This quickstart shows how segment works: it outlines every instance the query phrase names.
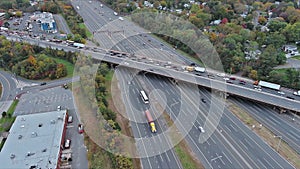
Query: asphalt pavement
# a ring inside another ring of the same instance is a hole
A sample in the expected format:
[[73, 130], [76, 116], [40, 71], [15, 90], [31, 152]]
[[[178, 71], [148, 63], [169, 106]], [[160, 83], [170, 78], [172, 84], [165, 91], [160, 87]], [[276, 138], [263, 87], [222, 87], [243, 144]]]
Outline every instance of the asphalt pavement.
[[[186, 120], [187, 121], [194, 124], [186, 138], [186, 139], [194, 152], [206, 168], [286, 168], [294, 168], [274, 150], [269, 146], [230, 112], [225, 107], [219, 123], [215, 126], [210, 126], [207, 120], [209, 116], [213, 116], [216, 120], [221, 113], [216, 111], [222, 111], [222, 108], [219, 108], [220, 103], [216, 102], [216, 99], [211, 100], [210, 92], [200, 88], [200, 94], [195, 93], [194, 85], [186, 84], [175, 86], [172, 82], [154, 75], [150, 75], [146, 76], [147, 84], [153, 85], [153, 89], [162, 91], [165, 96], [157, 97], [158, 98], [168, 98], [166, 109], [175, 122], [181, 113], [185, 114], [186, 119], [184, 120], [177, 121], [176, 125], [183, 126], [187, 126]], [[205, 142], [201, 143], [201, 135], [205, 136], [205, 133], [208, 133], [215, 128], [215, 129], [210, 137]], [[197, 127], [202, 126], [206, 132], [201, 134]], [[194, 113], [198, 116], [195, 120], [191, 121], [189, 116], [193, 116]], [[206, 103], [200, 101], [202, 98], [206, 100]], [[180, 109], [180, 113], [178, 114], [178, 109]], [[217, 107], [215, 109], [211, 107]], [[175, 99], [182, 98], [179, 100]]]
[[231, 98], [230, 100], [234, 102], [237, 105], [245, 110], [253, 117], [258, 121], [264, 126], [265, 126], [269, 129], [276, 135], [273, 136], [277, 136], [282, 137], [283, 140], [297, 152], [300, 154], [300, 138], [299, 119], [292, 116], [287, 116], [279, 113], [267, 106], [264, 106], [253, 102], [238, 98]]

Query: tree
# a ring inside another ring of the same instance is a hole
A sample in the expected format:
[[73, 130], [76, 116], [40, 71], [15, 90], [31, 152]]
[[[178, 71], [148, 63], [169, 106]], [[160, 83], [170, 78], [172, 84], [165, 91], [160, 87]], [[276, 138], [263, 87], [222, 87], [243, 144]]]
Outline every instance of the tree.
[[258, 75], [256, 70], [251, 70], [249, 76], [251, 79], [256, 80], [258, 79]]
[[270, 31], [270, 32], [274, 32], [278, 31], [279, 32], [287, 26], [287, 24], [288, 23], [277, 20], [272, 20], [268, 23], [268, 27]]
[[288, 42], [292, 42], [299, 41], [300, 37], [300, 22], [298, 22], [294, 24], [293, 25], [289, 24], [282, 30], [282, 32], [285, 36]]
[[7, 114], [6, 110], [5, 112], [4, 110], [2, 113], [2, 118], [5, 118]]

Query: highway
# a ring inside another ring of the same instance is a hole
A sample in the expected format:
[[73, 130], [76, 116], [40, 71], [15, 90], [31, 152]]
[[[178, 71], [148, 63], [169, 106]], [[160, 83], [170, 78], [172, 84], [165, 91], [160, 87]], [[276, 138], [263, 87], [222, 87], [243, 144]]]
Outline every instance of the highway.
[[[130, 121], [130, 125], [132, 130], [133, 135], [136, 141], [136, 145], [141, 161], [143, 168], [182, 168], [180, 161], [175, 153], [167, 135], [163, 132], [167, 129], [166, 123], [162, 118], [157, 116], [157, 111], [154, 106], [150, 106], [144, 103], [139, 95], [139, 90], [144, 90], [138, 79], [136, 77], [132, 77], [132, 72], [127, 68], [117, 68], [114, 75], [117, 77], [119, 86], [121, 90], [121, 94], [123, 102], [126, 107], [126, 113], [127, 117]], [[144, 111], [148, 109], [151, 113], [153, 118], [157, 119], [155, 123], [156, 123], [157, 133], [151, 133]]]
[[[112, 56], [108, 54], [106, 49], [97, 48], [97, 50], [92, 49], [90, 50], [82, 49], [78, 49], [67, 45], [33, 39], [24, 39], [23, 37], [23, 41], [38, 45], [42, 47], [51, 47], [54, 49], [62, 49], [66, 51], [81, 52], [87, 55], [91, 55], [93, 58], [104, 61], [133, 68], [150, 72], [154, 72], [159, 75], [176, 79], [178, 80], [196, 84], [202, 86], [208, 87], [216, 90], [225, 91], [230, 94], [231, 94], [258, 101], [290, 110], [298, 112], [300, 111], [300, 97], [294, 96], [296, 100], [289, 99], [281, 96], [276, 92], [268, 89], [264, 89], [260, 91], [253, 89], [252, 84], [242, 85], [238, 84], [238, 82], [233, 82], [233, 84], [226, 83], [222, 78], [216, 77], [213, 79], [204, 74], [200, 76], [190, 73], [179, 70], [177, 65], [175, 69], [173, 69], [163, 65], [164, 62], [159, 62], [159, 63], [152, 61], [147, 58], [135, 56], [133, 57], [122, 57]], [[18, 37], [11, 36], [7, 39], [14, 40], [20, 40]], [[292, 92], [285, 94], [291, 96]]]
[[[219, 123], [215, 127], [217, 128], [208, 139], [202, 143], [201, 136], [205, 137], [205, 133], [210, 133], [208, 132], [214, 128], [207, 124], [206, 120], [210, 113], [216, 116], [220, 115], [213, 107], [217, 107], [221, 112], [223, 108], [216, 102], [211, 100], [211, 93], [200, 87], [199, 94], [195, 93], [195, 86], [190, 84], [183, 83], [175, 86], [173, 83], [165, 79], [155, 75], [148, 75], [148, 72], [145, 77], [146, 83], [152, 86], [152, 90], [160, 90], [164, 96], [159, 96], [155, 98], [167, 98], [167, 105], [166, 109], [175, 122], [178, 117], [180, 112], [185, 114], [187, 119], [178, 121], [175, 124], [179, 126], [187, 126], [187, 123], [193, 123], [193, 126], [186, 137], [186, 139], [194, 152], [201, 161], [205, 168], [285, 168], [294, 168], [291, 165], [270, 147], [266, 143], [247, 127], [226, 108], [225, 108]], [[193, 116], [193, 114], [199, 115], [196, 120], [190, 120], [189, 116]], [[197, 126], [202, 126], [206, 132], [201, 134]], [[206, 104], [198, 100], [205, 98]], [[164, 103], [163, 99], [158, 102]], [[185, 97], [189, 99], [181, 99]]]
[[269, 129], [277, 136], [282, 136], [282, 139], [297, 152], [300, 154], [300, 131], [299, 126], [296, 122], [298, 119], [293, 118], [278, 114], [278, 113], [269, 107], [258, 104], [254, 102], [249, 101], [237, 98], [231, 98], [230, 100], [232, 101], [237, 105], [245, 110], [253, 117], [263, 125], [267, 127]]
[[[197, 144], [199, 138], [196, 132], [199, 133], [197, 126], [200, 124], [204, 126], [204, 115], [206, 115], [209, 104], [207, 104], [207, 107], [199, 108], [200, 114], [196, 121], [197, 125], [193, 125], [191, 130], [188, 135], [187, 139], [194, 150], [206, 167], [221, 168], [234, 168], [238, 166], [242, 168], [252, 168], [249, 166], [255, 166], [259, 168], [293, 168], [290, 165], [260, 139], [241, 123], [225, 109], [224, 120], [223, 119], [223, 115], [219, 126], [215, 133], [214, 132], [215, 137], [211, 136], [211, 142], [207, 141], [207, 147], [203, 146], [203, 148]], [[217, 89], [224, 90], [224, 83], [217, 80], [213, 80], [203, 76], [199, 77], [189, 73], [177, 71], [157, 65], [147, 64], [126, 58], [113, 57], [89, 51], [84, 51], [90, 54], [95, 58], [100, 58], [103, 60], [114, 63], [126, 65], [127, 67], [131, 67], [162, 75], [166, 77], [173, 77], [181, 80], [210, 87], [212, 81], [216, 84], [211, 87]], [[280, 96], [274, 94], [272, 95], [235, 85], [227, 84], [227, 92], [256, 100], [265, 101], [274, 105], [282, 105], [292, 110], [299, 111], [299, 102], [293, 100], [289, 100]], [[37, 41], [41, 45], [47, 46], [51, 45], [55, 48], [61, 48], [73, 51], [79, 51], [79, 49], [75, 49], [71, 47], [67, 47], [62, 45], [52, 44], [48, 42], [43, 42]], [[194, 110], [198, 110], [198, 103], [194, 104], [190, 102], [186, 102], [197, 107], [189, 108], [184, 108], [184, 110], [193, 114]], [[193, 95], [195, 91], [190, 89], [188, 85], [181, 89], [189, 95]], [[206, 90], [202, 91], [203, 96], [210, 102], [210, 97]], [[115, 39], [122, 37], [122, 33], [112, 29], [112, 30], [117, 32]], [[112, 45], [112, 49], [121, 50], [121, 47]], [[159, 83], [156, 82], [151, 84], [157, 88], [156, 83], [161, 86], [163, 82]], [[161, 88], [162, 91], [166, 91], [170, 85], [165, 85], [166, 88]], [[150, 131], [146, 124], [144, 124], [144, 130]], [[176, 105], [178, 101], [177, 101], [167, 105]], [[158, 163], [157, 159], [151, 159], [154, 163]], [[148, 158], [141, 161], [146, 164], [145, 160], [149, 162]], [[162, 160], [159, 166], [165, 165]], [[139, 132], [137, 130], [135, 136], [139, 136]], [[102, 35], [97, 38], [106, 37]], [[81, 0], [81, 4], [86, 2]], [[227, 124], [222, 127], [222, 123]], [[167, 155], [161, 159], [169, 157]], [[129, 46], [125, 49], [131, 49]], [[171, 98], [177, 99], [177, 96]], [[139, 85], [134, 87], [140, 88]], [[234, 135], [230, 134], [232, 133], [237, 133]], [[248, 150], [249, 146], [252, 149]], [[205, 128], [208, 132], [210, 130]], [[141, 127], [137, 127], [138, 130]], [[146, 132], [140, 132], [144, 134]]]

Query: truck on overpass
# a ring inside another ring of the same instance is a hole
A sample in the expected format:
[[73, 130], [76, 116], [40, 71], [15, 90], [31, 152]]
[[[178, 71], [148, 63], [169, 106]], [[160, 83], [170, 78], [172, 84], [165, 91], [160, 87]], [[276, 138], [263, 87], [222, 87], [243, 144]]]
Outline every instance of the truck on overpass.
[[146, 116], [151, 129], [152, 134], [153, 133], [156, 133], [156, 129], [154, 121], [151, 115], [149, 110], [146, 110], [145, 113]]
[[264, 81], [260, 80], [261, 81], [255, 81], [253, 84], [253, 85], [267, 88], [275, 90], [278, 90], [276, 91], [280, 90], [280, 88], [281, 86], [277, 84]]

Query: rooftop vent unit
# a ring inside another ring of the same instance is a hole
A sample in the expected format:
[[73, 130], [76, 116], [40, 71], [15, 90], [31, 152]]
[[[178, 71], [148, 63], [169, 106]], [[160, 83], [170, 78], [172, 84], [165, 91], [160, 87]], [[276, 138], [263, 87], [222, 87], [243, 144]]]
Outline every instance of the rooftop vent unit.
[[42, 127], [43, 124], [41, 122], [38, 126], [38, 127]]
[[58, 116], [57, 118], [58, 120], [62, 120], [64, 119], [60, 116]]
[[25, 155], [28, 157], [34, 155], [36, 153], [29, 152]]
[[16, 158], [15, 157], [15, 154], [11, 154], [10, 157], [12, 159]]
[[21, 121], [25, 121], [26, 120], [23, 116], [21, 119]]
[[37, 133], [36, 132], [32, 132], [31, 135], [31, 137], [37, 137]]
[[23, 128], [26, 126], [24, 125], [19, 126], [22, 128]]
[[51, 120], [50, 122], [51, 124], [55, 124], [55, 120]]
[[46, 148], [42, 150], [42, 152], [46, 152], [47, 150], [47, 148]]
[[19, 135], [18, 137], [19, 141], [22, 137], [22, 135]]

